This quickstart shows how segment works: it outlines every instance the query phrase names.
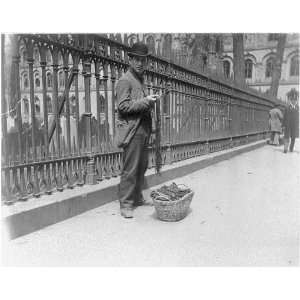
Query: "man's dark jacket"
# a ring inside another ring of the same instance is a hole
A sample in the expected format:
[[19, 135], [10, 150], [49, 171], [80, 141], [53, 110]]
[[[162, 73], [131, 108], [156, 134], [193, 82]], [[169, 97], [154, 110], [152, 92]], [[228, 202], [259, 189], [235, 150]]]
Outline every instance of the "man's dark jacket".
[[146, 98], [146, 90], [143, 84], [142, 80], [133, 70], [129, 69], [118, 81], [116, 87], [116, 91], [118, 110], [118, 116], [116, 122], [116, 133], [117, 143], [118, 147], [126, 147], [129, 143], [136, 132], [142, 121], [149, 127], [151, 132], [151, 106], [150, 102]]
[[293, 107], [290, 103], [285, 110], [283, 123], [284, 129], [284, 136], [287, 138], [291, 137], [292, 138], [298, 138], [299, 136], [299, 105], [297, 104], [294, 106]]

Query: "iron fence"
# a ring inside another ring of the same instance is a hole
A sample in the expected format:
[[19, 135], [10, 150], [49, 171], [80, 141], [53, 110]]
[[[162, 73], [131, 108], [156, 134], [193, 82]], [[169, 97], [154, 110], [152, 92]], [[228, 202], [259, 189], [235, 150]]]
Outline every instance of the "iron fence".
[[[49, 35], [43, 34], [24, 34], [11, 36], [12, 61], [2, 60], [2, 193], [3, 203], [10, 204], [16, 201], [24, 201], [32, 196], [36, 197], [86, 184], [91, 184], [120, 175], [122, 160], [122, 152], [114, 144], [116, 103], [115, 98], [115, 88], [116, 82], [128, 68], [128, 44], [126, 38], [121, 42], [119, 34], [117, 40], [112, 35], [80, 34]], [[161, 117], [162, 163], [167, 164], [196, 156], [233, 147], [264, 138], [268, 130], [268, 113], [273, 101], [261, 94], [246, 87], [240, 87], [229, 81], [204, 71], [198, 72], [185, 65], [174, 56], [168, 59], [161, 57], [157, 53], [149, 56], [145, 76], [145, 82], [148, 92], [156, 92], [162, 95], [161, 108]], [[149, 169], [156, 164], [152, 144], [155, 137], [151, 137]], [[6, 82], [3, 80], [5, 73], [4, 63], [11, 68], [11, 76]], [[9, 119], [14, 120], [9, 127]]]

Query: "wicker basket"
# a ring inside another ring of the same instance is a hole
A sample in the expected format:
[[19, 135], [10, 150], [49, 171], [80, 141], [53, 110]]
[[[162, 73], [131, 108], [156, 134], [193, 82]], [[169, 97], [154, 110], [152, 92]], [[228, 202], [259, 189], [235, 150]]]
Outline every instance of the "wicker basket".
[[160, 220], [165, 221], [178, 221], [182, 219], [187, 215], [194, 193], [193, 191], [192, 191], [181, 198], [177, 200], [171, 201], [167, 201], [159, 200], [154, 198], [153, 201], [155, 209], [157, 213], [157, 216]]

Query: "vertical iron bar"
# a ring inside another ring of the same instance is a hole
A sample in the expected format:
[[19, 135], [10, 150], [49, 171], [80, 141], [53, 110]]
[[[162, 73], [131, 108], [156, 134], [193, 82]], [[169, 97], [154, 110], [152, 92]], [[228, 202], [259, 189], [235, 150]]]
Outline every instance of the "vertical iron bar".
[[182, 141], [182, 127], [181, 129], [182, 123], [182, 86], [181, 82], [179, 83], [178, 84], [178, 104], [179, 104], [178, 108], [179, 116], [178, 121], [179, 135], [178, 133], [179, 142]]
[[[65, 90], [64, 96], [65, 96], [66, 117], [67, 140], [67, 156], [71, 156], [71, 139], [70, 118], [70, 109], [69, 88], [69, 84], [68, 80], [69, 70], [69, 53], [70, 52], [66, 51], [63, 56], [63, 62]], [[66, 165], [66, 172], [68, 180], [67, 185], [68, 188], [71, 189], [73, 188], [72, 175], [72, 161], [68, 161]]]
[[171, 146], [174, 142], [174, 108], [174, 82], [171, 81], [170, 86], [170, 100], [169, 104], [170, 114], [170, 140], [169, 138]]
[[[62, 157], [61, 156], [61, 152], [60, 133], [60, 121], [59, 110], [58, 89], [58, 48], [54, 46], [52, 56], [53, 66], [52, 64], [53, 70], [53, 95], [54, 109], [56, 128], [55, 127], [56, 137], [55, 153], [54, 155], [58, 158]], [[56, 187], [58, 191], [63, 191], [61, 172], [61, 167], [59, 163], [56, 163], [55, 165]]]
[[106, 62], [103, 65], [103, 72], [104, 70], [103, 79], [104, 90], [105, 104], [105, 119], [104, 126], [105, 130], [104, 139], [106, 149], [108, 149], [109, 127], [108, 129], [108, 125], [108, 88], [108, 66]]
[[65, 54], [64, 52], [63, 64], [64, 64], [63, 68], [64, 70], [64, 74], [65, 94], [65, 101], [66, 115], [66, 119], [67, 139], [67, 153], [70, 157], [71, 153], [71, 143], [70, 116], [70, 110], [69, 91], [68, 79], [69, 69], [68, 63], [69, 61], [69, 54], [67, 51]]
[[79, 69], [78, 68], [79, 60], [78, 56], [74, 56], [76, 57], [73, 57], [73, 71], [74, 77], [75, 95], [75, 112], [76, 130], [76, 135], [77, 141], [75, 153], [78, 155], [80, 154], [80, 145], [79, 126], [79, 97], [78, 78]]
[[90, 91], [91, 85], [90, 87], [91, 81], [91, 61], [89, 56], [88, 45], [88, 37], [86, 34], [84, 37], [84, 42], [85, 54], [83, 64], [84, 87], [85, 89], [85, 114], [84, 112], [86, 124], [87, 146], [88, 158], [87, 165], [86, 184], [92, 185], [97, 183], [96, 178], [95, 163], [94, 158], [92, 154], [92, 140], [91, 123], [92, 119], [91, 106], [91, 96]]
[[[20, 78], [19, 61], [20, 63], [19, 47], [18, 36], [13, 34], [12, 39], [13, 50], [12, 64], [12, 68], [14, 72], [15, 76], [15, 78], [10, 78], [10, 80], [14, 80], [13, 86], [15, 87], [14, 95], [15, 99], [12, 99], [16, 105], [15, 110], [16, 108], [16, 113], [17, 117], [15, 120], [15, 127], [17, 127], [18, 131], [18, 142], [19, 150], [18, 148], [20, 162], [22, 162], [22, 159], [24, 151], [22, 143], [22, 134], [23, 128], [22, 123], [21, 102], [20, 82]], [[13, 151], [11, 152], [15, 153], [15, 149], [8, 149], [8, 151]]]
[[31, 114], [32, 134], [32, 142], [33, 154], [33, 158], [34, 162], [35, 162], [37, 158], [36, 145], [36, 127], [35, 108], [34, 89], [33, 64], [34, 62], [33, 56], [33, 47], [31, 44], [28, 49], [28, 59], [27, 59], [29, 70], [29, 74], [30, 94], [30, 98]]
[[173, 142], [174, 144], [177, 143], [178, 137], [178, 82], [175, 82], [174, 85], [174, 119], [175, 117], [174, 124], [175, 124], [174, 127], [175, 127], [174, 134]]
[[100, 115], [100, 82], [100, 68], [99, 63], [97, 60], [95, 63], [95, 69], [96, 87], [96, 105], [97, 113], [96, 111], [97, 121], [97, 148], [100, 153], [101, 138], [100, 125], [101, 124], [100, 120], [101, 116]]
[[88, 58], [82, 63], [84, 64], [83, 69], [84, 82], [85, 96], [85, 114], [84, 112], [85, 118], [86, 137], [87, 139], [87, 151], [91, 153], [92, 148], [91, 139], [91, 109], [90, 92], [90, 88], [91, 68], [91, 64]]
[[56, 130], [56, 151], [59, 157], [61, 156], [60, 145], [60, 118], [58, 108], [59, 110], [58, 93], [58, 77], [57, 79], [58, 71], [58, 49], [55, 47], [53, 50], [53, 66], [52, 64], [53, 70], [53, 96], [52, 96], [54, 104], [54, 110], [56, 127], [55, 132]]
[[112, 117], [112, 135], [114, 138], [115, 134], [115, 90], [116, 74], [116, 70], [114, 65], [112, 64], [110, 65], [111, 73], [111, 91], [112, 95], [111, 97], [112, 101], [111, 105]]
[[[33, 65], [34, 61], [33, 56], [33, 43], [30, 41], [28, 41], [28, 46], [27, 48], [28, 52], [28, 56], [27, 60], [29, 69], [29, 73], [30, 95], [31, 114], [32, 134], [32, 141], [33, 157], [33, 161], [36, 162], [37, 160], [36, 138], [37, 133], [36, 130], [35, 106], [34, 87]], [[33, 196], [35, 197], [39, 197], [40, 195], [39, 181], [38, 174], [38, 167], [34, 165], [33, 184]]]
[[48, 130], [48, 114], [47, 95], [46, 75], [46, 63], [45, 48], [42, 48], [40, 51], [40, 55], [41, 59], [40, 63], [42, 71], [42, 84], [43, 102], [44, 122], [44, 142], [45, 148], [44, 146], [45, 154], [45, 159], [47, 160], [49, 156], [49, 149]]
[[8, 151], [7, 146], [8, 148], [7, 139], [7, 113], [6, 115], [7, 109], [7, 99], [5, 91], [6, 91], [5, 70], [5, 65], [6, 67], [7, 63], [5, 60], [5, 35], [1, 33], [1, 100], [1, 109], [2, 115], [1, 113], [2, 129], [2, 154], [6, 165], [8, 161]]

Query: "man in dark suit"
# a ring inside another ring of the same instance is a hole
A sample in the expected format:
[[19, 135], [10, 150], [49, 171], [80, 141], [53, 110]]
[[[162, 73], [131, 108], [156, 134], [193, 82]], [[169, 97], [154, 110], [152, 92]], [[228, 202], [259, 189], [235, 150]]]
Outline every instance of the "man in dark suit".
[[151, 116], [151, 112], [158, 95], [149, 95], [147, 96], [143, 81], [143, 75], [146, 64], [146, 60], [148, 55], [148, 50], [147, 46], [141, 43], [135, 43], [128, 54], [130, 67], [128, 71], [120, 78], [116, 86], [116, 92], [118, 108], [118, 115], [116, 123], [117, 145], [123, 149], [123, 167], [120, 180], [118, 195], [120, 203], [121, 215], [126, 218], [133, 218], [133, 208], [143, 204], [144, 200], [142, 194], [142, 188], [144, 184], [144, 177], [148, 164], [148, 145], [151, 132], [151, 127], [152, 123]]
[[294, 149], [295, 139], [299, 137], [299, 106], [298, 102], [299, 94], [295, 89], [292, 89], [288, 94], [288, 104], [286, 109], [285, 110], [283, 123], [284, 129], [284, 153], [287, 153], [289, 147], [289, 152], [293, 152]]

